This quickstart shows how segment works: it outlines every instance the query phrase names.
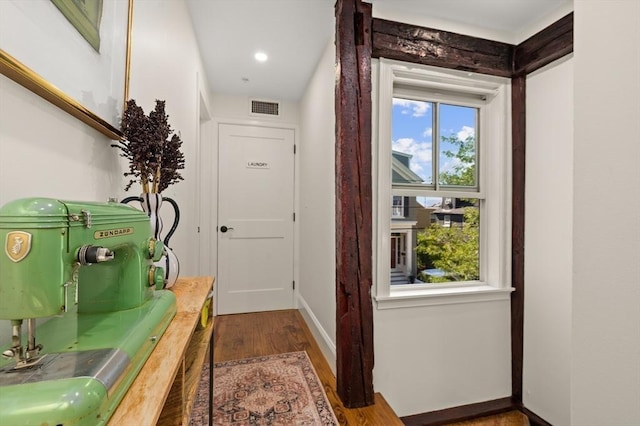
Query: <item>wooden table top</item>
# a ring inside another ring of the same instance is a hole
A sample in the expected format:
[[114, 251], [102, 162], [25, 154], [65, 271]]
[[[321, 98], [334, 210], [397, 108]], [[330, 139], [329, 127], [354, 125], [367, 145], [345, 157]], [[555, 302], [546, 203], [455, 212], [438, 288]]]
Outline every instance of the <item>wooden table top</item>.
[[132, 425], [152, 425], [156, 424], [182, 361], [188, 344], [200, 318], [200, 312], [214, 281], [213, 277], [180, 277], [171, 289], [175, 293], [177, 301], [177, 313], [162, 336], [148, 359], [129, 389], [108, 423], [113, 426]]

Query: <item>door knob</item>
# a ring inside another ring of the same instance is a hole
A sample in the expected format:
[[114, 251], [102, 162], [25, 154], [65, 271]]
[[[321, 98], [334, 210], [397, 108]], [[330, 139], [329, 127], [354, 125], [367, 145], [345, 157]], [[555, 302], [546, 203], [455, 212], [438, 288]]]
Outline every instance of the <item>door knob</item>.
[[225, 226], [222, 226], [221, 225], [220, 230], [222, 233], [226, 233], [228, 230], [232, 230], [235, 228]]

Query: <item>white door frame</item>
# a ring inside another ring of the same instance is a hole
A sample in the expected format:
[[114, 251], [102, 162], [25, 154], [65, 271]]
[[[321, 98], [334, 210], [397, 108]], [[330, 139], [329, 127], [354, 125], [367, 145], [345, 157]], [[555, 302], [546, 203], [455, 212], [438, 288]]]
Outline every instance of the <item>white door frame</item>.
[[197, 263], [197, 273], [201, 276], [205, 276], [214, 275], [215, 266], [209, 262], [211, 255], [211, 247], [207, 238], [202, 237], [208, 232], [207, 219], [210, 215], [210, 204], [207, 199], [203, 195], [210, 192], [211, 178], [203, 179], [204, 174], [208, 172], [208, 168], [205, 168], [206, 163], [203, 159], [203, 153], [209, 152], [211, 145], [211, 137], [212, 121], [211, 110], [206, 90], [206, 85], [201, 81], [199, 73], [196, 73], [198, 92], [196, 108], [198, 120], [198, 124], [196, 128], [196, 154], [198, 158], [196, 165], [196, 173], [197, 178], [195, 195], [197, 212], [196, 213], [196, 221], [198, 238]]
[[[217, 238], [218, 208], [217, 204], [218, 196], [218, 160], [219, 138], [218, 128], [222, 124], [228, 124], [293, 130], [296, 149], [300, 150], [299, 125], [291, 123], [283, 123], [249, 119], [237, 119], [221, 117], [214, 117], [210, 122], [211, 128], [209, 132], [212, 144], [202, 143], [200, 147], [200, 162], [202, 166], [200, 175], [201, 183], [200, 187], [204, 190], [210, 189], [210, 194], [202, 193], [201, 222], [201, 230], [208, 229], [208, 232], [200, 232], [200, 247], [209, 253], [214, 263], [211, 268], [207, 268], [214, 276], [218, 276], [217, 251]], [[299, 282], [299, 174], [299, 155], [295, 154], [294, 159], [294, 212], [296, 216], [293, 229], [293, 274], [296, 285], [293, 292], [294, 308], [298, 308]], [[217, 301], [217, 286], [214, 284], [214, 296]]]

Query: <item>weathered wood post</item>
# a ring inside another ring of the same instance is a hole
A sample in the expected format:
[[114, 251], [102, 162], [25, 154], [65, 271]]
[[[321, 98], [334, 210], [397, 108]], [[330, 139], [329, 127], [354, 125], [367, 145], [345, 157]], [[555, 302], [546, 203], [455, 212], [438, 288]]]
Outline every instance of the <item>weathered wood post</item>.
[[336, 130], [336, 238], [337, 358], [337, 391], [344, 405], [351, 408], [366, 406], [374, 404], [373, 379], [374, 350], [373, 345], [373, 316], [371, 295], [372, 275], [372, 186], [371, 163], [371, 5], [357, 0], [336, 0], [336, 75], [335, 98]]

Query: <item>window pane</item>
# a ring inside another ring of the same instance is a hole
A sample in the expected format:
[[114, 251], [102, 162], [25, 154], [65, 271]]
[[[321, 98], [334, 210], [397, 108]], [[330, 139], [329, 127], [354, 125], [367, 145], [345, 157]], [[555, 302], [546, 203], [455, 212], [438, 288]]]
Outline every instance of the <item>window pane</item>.
[[399, 198], [404, 200], [408, 214], [401, 218], [392, 217], [390, 226], [391, 238], [390, 264], [391, 268], [390, 281], [392, 285], [454, 282], [459, 281], [470, 281], [479, 279], [479, 215], [478, 200], [452, 198], [402, 197], [395, 195], [394, 199]]
[[477, 200], [443, 198], [440, 207], [433, 210], [431, 214], [433, 220], [431, 224], [417, 234], [416, 243], [417, 281], [425, 283], [440, 283], [479, 280], [479, 209]]
[[477, 108], [439, 104], [439, 124], [438, 128], [439, 144], [438, 160], [439, 164], [438, 183], [442, 185], [467, 186], [477, 187], [476, 165], [477, 161]]
[[394, 211], [398, 201], [402, 199], [402, 215], [396, 216], [392, 215], [390, 224], [391, 240], [390, 260], [391, 276], [391, 284], [407, 284], [416, 282], [418, 271], [416, 259], [416, 245], [418, 232], [428, 227], [431, 220], [431, 213], [435, 208], [429, 209], [419, 202], [418, 198], [398, 195], [393, 195]]
[[411, 183], [433, 185], [433, 155], [432, 151], [433, 117], [434, 103], [399, 98], [393, 98], [392, 121], [392, 184], [404, 184]]
[[400, 196], [393, 196], [392, 199], [392, 218], [403, 218], [405, 217], [404, 206], [404, 197]]
[[391, 240], [390, 264], [391, 270], [391, 284], [401, 284], [418, 283], [417, 278], [419, 272], [416, 249], [418, 234], [430, 226], [433, 214], [439, 207], [441, 203], [441, 198], [412, 197], [397, 195], [393, 195], [394, 211], [398, 201], [402, 199], [403, 209], [402, 217], [392, 215], [390, 224]]

